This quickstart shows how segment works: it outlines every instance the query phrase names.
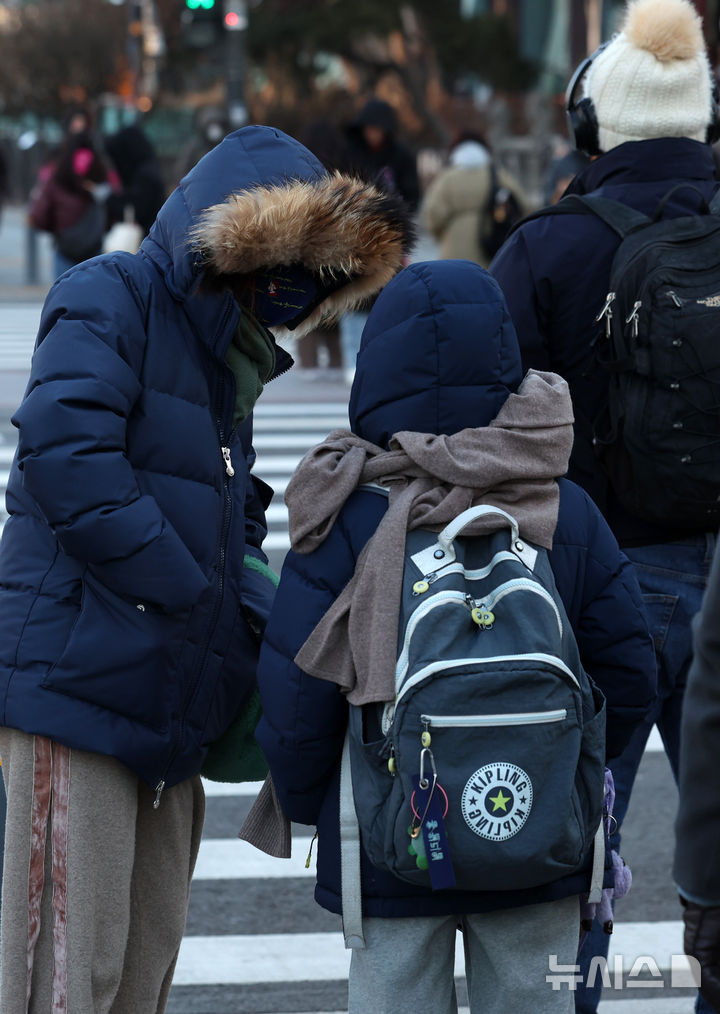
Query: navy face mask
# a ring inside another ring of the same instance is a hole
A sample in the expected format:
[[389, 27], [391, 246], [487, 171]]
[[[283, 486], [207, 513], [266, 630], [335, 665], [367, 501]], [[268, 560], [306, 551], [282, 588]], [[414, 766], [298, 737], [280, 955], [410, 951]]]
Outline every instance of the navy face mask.
[[280, 325], [295, 326], [308, 315], [325, 294], [320, 291], [316, 277], [299, 265], [282, 265], [272, 270], [254, 272], [255, 285], [252, 300], [253, 312], [258, 321], [269, 328]]

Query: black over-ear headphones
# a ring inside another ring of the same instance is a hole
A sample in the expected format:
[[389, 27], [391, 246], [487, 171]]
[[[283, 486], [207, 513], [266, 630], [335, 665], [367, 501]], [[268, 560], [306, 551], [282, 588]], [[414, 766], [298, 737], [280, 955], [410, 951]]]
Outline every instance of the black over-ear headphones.
[[[598, 55], [609, 45], [612, 40], [607, 40], [578, 65], [566, 89], [565, 103], [568, 131], [575, 148], [591, 156], [600, 154], [597, 116], [592, 100], [588, 97], [577, 99], [576, 94], [581, 81]], [[708, 125], [705, 139], [708, 144], [713, 144], [720, 140], [720, 94], [717, 82], [713, 81], [711, 105], [711, 117]]]
[[595, 59], [609, 44], [609, 39], [582, 61], [576, 69], [567, 87], [565, 101], [566, 115], [569, 135], [576, 149], [591, 156], [600, 154], [597, 115], [592, 101], [588, 96], [577, 100], [576, 93], [582, 80]]

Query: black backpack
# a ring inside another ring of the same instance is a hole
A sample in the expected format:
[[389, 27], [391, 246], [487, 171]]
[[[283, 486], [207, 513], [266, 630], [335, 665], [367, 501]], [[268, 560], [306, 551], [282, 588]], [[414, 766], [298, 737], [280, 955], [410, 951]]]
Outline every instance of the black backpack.
[[510, 189], [499, 182], [495, 164], [490, 162], [490, 190], [487, 203], [480, 218], [478, 242], [481, 249], [490, 261], [505, 241], [513, 227], [523, 219], [523, 212], [517, 199]]
[[607, 404], [594, 425], [593, 444], [618, 500], [629, 512], [648, 521], [707, 531], [720, 523], [720, 191], [709, 205], [701, 193], [698, 213], [667, 219], [661, 216], [673, 192], [691, 185], [680, 183], [662, 198], [652, 219], [617, 201], [597, 196], [570, 195], [536, 215], [590, 213], [600, 218], [622, 238], [612, 263], [607, 295], [595, 318], [599, 328], [594, 344], [597, 364], [610, 372]]

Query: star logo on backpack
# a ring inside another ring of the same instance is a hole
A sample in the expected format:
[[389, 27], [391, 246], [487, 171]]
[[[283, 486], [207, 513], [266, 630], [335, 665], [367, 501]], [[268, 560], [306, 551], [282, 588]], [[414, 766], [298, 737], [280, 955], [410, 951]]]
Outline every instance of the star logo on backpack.
[[532, 806], [533, 790], [530, 778], [522, 768], [513, 764], [496, 762], [482, 766], [468, 779], [461, 796], [461, 809], [465, 822], [474, 833], [491, 841], [504, 841], [518, 833], [526, 823]]

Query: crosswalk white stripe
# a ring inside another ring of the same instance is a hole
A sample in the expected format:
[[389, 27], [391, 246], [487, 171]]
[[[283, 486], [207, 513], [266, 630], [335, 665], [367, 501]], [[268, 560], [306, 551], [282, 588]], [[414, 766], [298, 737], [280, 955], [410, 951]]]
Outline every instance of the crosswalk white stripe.
[[312, 839], [310, 836], [299, 836], [292, 839], [292, 856], [288, 859], [280, 859], [267, 855], [245, 841], [238, 839], [203, 839], [192, 880], [243, 879], [281, 879], [291, 877], [313, 878], [315, 873], [315, 859], [313, 855], [309, 868], [305, 866]]
[[202, 781], [204, 790], [206, 796], [217, 796], [250, 797], [255, 798], [260, 790], [263, 783], [260, 781], [238, 783], [218, 782], [214, 782], [203, 778]]
[[254, 433], [262, 432], [296, 430], [311, 430], [325, 433], [338, 428], [347, 428], [348, 424], [347, 413], [334, 416], [321, 416], [317, 418], [308, 415], [288, 416], [273, 415], [269, 416], [260, 416], [254, 415]]
[[[303, 455], [299, 454], [283, 455], [277, 454], [258, 459], [253, 469], [253, 471], [267, 482], [266, 476], [271, 475], [275, 475], [283, 473], [289, 475], [293, 473]], [[309, 444], [305, 450], [309, 450], [312, 444]]]
[[327, 432], [319, 431], [315, 433], [255, 433], [253, 437], [253, 446], [256, 452], [268, 451], [272, 450], [301, 448], [303, 453], [323, 439]]
[[335, 401], [322, 403], [318, 402], [289, 402], [277, 403], [266, 400], [259, 402], [252, 412], [255, 419], [260, 419], [264, 416], [287, 416], [300, 415], [304, 417], [311, 416], [340, 416], [347, 411], [344, 403]]
[[[340, 930], [336, 933], [300, 933], [286, 934], [187, 936], [183, 940], [174, 979], [174, 985], [247, 985], [253, 983], [330, 981], [347, 979], [350, 955], [345, 948]], [[622, 957], [621, 967], [627, 975], [638, 956], [653, 955], [659, 971], [666, 976], [672, 969], [684, 987], [692, 986], [687, 959], [683, 960], [682, 943], [683, 923], [679, 920], [660, 922], [616, 923], [608, 957], [611, 978], [614, 982], [615, 956]], [[456, 951], [455, 975], [464, 976], [464, 957], [459, 939]]]

